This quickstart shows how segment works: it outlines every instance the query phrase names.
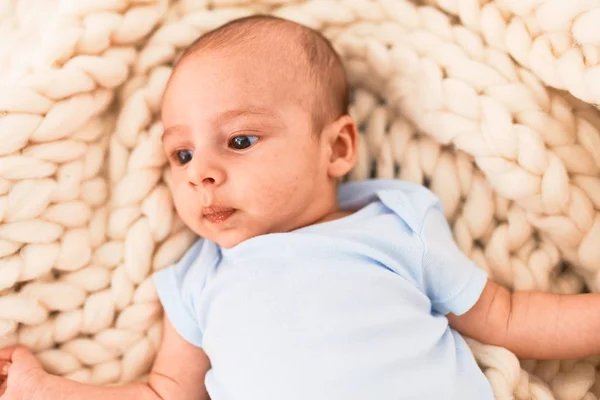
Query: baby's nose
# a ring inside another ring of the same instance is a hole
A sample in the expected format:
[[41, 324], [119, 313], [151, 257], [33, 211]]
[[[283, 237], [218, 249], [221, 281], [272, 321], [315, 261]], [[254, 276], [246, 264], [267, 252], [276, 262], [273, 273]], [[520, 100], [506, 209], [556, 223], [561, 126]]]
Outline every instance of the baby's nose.
[[202, 187], [213, 186], [222, 184], [225, 180], [225, 171], [216, 163], [205, 159], [201, 160], [195, 158], [190, 161], [190, 164], [187, 169], [189, 184], [195, 187], [199, 186]]
[[189, 171], [188, 180], [191, 185], [197, 187], [197, 186], [201, 187], [216, 186], [221, 185], [225, 180], [225, 172], [221, 170], [214, 168], [209, 169], [204, 169], [195, 171], [191, 170]]
[[217, 181], [215, 178], [211, 177], [204, 177], [206, 178], [198, 179], [190, 179], [190, 183], [194, 186], [198, 186], [205, 187], [216, 185]]

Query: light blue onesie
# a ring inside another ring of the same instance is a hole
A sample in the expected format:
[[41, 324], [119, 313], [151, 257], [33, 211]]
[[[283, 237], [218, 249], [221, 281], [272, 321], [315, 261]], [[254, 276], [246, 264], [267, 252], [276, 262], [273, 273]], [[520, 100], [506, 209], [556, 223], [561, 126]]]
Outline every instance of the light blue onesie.
[[268, 234], [249, 239], [230, 249], [222, 249], [214, 243], [203, 239], [196, 242], [176, 265], [158, 272], [154, 276], [159, 297], [174, 327], [188, 341], [203, 348], [212, 363], [205, 382], [212, 400], [391, 400], [408, 399], [481, 400], [494, 399], [490, 387], [463, 338], [449, 327], [445, 313], [461, 314], [470, 309], [479, 297], [486, 282], [486, 273], [474, 265], [456, 246], [437, 197], [422, 186], [396, 180], [373, 180], [342, 184], [339, 190], [340, 208], [358, 211], [347, 217], [303, 228], [287, 233]]

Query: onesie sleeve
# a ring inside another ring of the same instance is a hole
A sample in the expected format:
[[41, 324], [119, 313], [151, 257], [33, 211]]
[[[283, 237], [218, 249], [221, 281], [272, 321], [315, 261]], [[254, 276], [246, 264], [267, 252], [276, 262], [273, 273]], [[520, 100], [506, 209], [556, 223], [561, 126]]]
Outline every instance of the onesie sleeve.
[[196, 275], [195, 271], [198, 267], [199, 261], [199, 254], [203, 244], [202, 240], [199, 240], [191, 247], [177, 263], [171, 266], [154, 273], [153, 278], [157, 293], [166, 315], [177, 332], [187, 341], [198, 347], [202, 347], [202, 333], [195, 317], [193, 297], [189, 295], [189, 291], [185, 289], [190, 280]]
[[457, 246], [440, 204], [436, 202], [429, 207], [425, 213], [420, 236], [423, 243], [422, 274], [424, 289], [432, 304], [433, 311], [443, 315], [450, 313], [460, 315], [466, 312], [477, 302], [487, 282], [487, 273], [466, 256]]

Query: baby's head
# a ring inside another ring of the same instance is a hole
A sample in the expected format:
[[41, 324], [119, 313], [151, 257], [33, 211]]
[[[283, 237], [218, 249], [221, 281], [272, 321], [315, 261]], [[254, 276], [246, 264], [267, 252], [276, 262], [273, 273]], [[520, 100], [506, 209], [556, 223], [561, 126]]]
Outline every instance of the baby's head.
[[228, 248], [257, 235], [289, 231], [325, 220], [337, 210], [336, 186], [340, 180], [356, 163], [357, 130], [348, 114], [348, 89], [342, 64], [327, 40], [316, 31], [286, 20], [264, 16], [255, 16], [234, 21], [204, 35], [188, 48], [177, 63], [163, 96], [162, 119], [164, 127], [163, 143], [172, 169], [172, 193], [177, 211], [182, 219], [195, 233]]

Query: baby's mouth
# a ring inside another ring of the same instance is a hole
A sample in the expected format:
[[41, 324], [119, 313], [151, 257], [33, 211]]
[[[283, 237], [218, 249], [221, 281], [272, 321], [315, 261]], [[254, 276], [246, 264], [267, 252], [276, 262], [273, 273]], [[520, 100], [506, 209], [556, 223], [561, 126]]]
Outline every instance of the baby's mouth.
[[218, 207], [206, 207], [202, 209], [202, 216], [208, 221], [212, 223], [219, 223], [223, 222], [229, 218], [236, 210], [232, 208]]

